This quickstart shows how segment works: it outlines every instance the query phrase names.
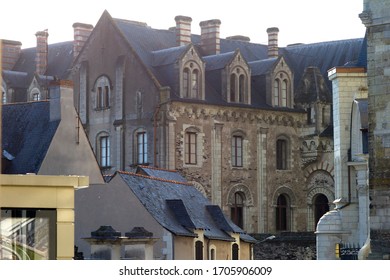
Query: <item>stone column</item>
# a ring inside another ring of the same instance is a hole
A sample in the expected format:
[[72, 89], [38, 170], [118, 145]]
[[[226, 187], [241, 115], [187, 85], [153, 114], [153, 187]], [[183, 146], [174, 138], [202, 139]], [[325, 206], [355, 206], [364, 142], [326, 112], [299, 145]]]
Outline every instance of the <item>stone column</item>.
[[212, 187], [211, 185], [212, 191], [212, 203], [218, 205], [223, 209], [222, 200], [222, 176], [221, 171], [222, 173], [221, 167], [222, 161], [221, 156], [222, 158], [222, 134], [223, 124], [215, 123], [212, 133]]
[[359, 214], [358, 212], [359, 223], [358, 228], [359, 226], [359, 244], [361, 245], [365, 243], [369, 234], [369, 199], [368, 176], [368, 162], [358, 162], [361, 164], [353, 164], [356, 171], [356, 182], [357, 186], [356, 187], [358, 196]]
[[257, 190], [258, 198], [257, 196], [258, 204], [257, 202], [258, 208], [258, 233], [263, 233], [267, 232], [268, 228], [267, 217], [267, 193], [266, 188], [267, 178], [267, 174], [266, 170], [267, 166], [267, 138], [268, 128], [264, 128], [260, 127], [257, 132], [257, 168], [258, 172], [257, 179]]

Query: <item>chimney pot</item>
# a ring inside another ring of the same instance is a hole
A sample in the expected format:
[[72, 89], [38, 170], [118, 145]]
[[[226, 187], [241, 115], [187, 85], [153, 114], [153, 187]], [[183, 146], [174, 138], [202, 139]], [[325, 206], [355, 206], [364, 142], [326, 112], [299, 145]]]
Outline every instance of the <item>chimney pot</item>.
[[176, 25], [176, 41], [178, 46], [181, 46], [186, 45], [191, 43], [191, 25], [192, 19], [191, 17], [183, 16], [177, 16], [175, 17]]
[[279, 56], [278, 45], [278, 37], [279, 29], [276, 27], [271, 27], [267, 29], [268, 37], [268, 57], [270, 58]]

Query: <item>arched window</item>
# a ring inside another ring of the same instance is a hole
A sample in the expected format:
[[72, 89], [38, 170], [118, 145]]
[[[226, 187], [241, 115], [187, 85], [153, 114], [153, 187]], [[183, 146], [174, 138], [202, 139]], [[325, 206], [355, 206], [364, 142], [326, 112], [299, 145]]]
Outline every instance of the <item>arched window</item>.
[[231, 219], [235, 224], [241, 228], [243, 228], [244, 224], [244, 220], [243, 213], [245, 197], [243, 193], [239, 192], [236, 192], [234, 195], [234, 200], [233, 204], [231, 208]]
[[245, 96], [249, 93], [247, 93], [247, 78], [245, 74], [242, 74], [243, 70], [240, 68], [235, 68], [235, 72], [230, 75], [230, 89], [229, 102], [234, 102], [243, 103], [247, 102], [248, 98]]
[[288, 211], [288, 201], [286, 195], [282, 194], [280, 195], [279, 195], [277, 199], [276, 212], [276, 230], [280, 231], [284, 231], [288, 229], [288, 215], [287, 217]]
[[109, 79], [105, 76], [103, 76], [98, 78], [95, 85], [96, 95], [96, 109], [106, 109], [110, 107], [110, 90], [111, 88]]
[[280, 105], [279, 102], [279, 98], [280, 84], [279, 79], [276, 79], [274, 82], [274, 106], [278, 106]]
[[314, 212], [315, 216], [315, 225], [317, 224], [319, 220], [323, 215], [329, 211], [329, 202], [327, 197], [323, 194], [318, 194], [315, 198], [314, 204], [315, 208]]
[[245, 102], [245, 98], [246, 84], [246, 80], [245, 75], [241, 74], [239, 77], [239, 95], [238, 102], [243, 103]]
[[30, 97], [30, 101], [40, 101], [41, 99], [41, 94], [38, 88], [34, 88], [31, 90]]
[[236, 100], [236, 76], [235, 74], [231, 74], [230, 79], [230, 102], [235, 102]]
[[195, 244], [195, 260], [203, 260], [203, 242], [201, 241], [196, 241]]
[[187, 98], [198, 99], [202, 97], [201, 92], [201, 72], [200, 67], [197, 63], [193, 62], [189, 62], [191, 63], [187, 63], [183, 70], [182, 77], [182, 95], [180, 95], [184, 98]]
[[282, 82], [281, 95], [281, 107], [287, 107], [287, 80], [283, 80]]
[[110, 148], [110, 138], [108, 134], [104, 132], [103, 132], [98, 135], [97, 140], [97, 145], [96, 149], [99, 162], [101, 168], [106, 168], [110, 167], [111, 163]]
[[238, 244], [234, 243], [232, 246], [232, 260], [239, 260], [239, 248]]
[[210, 251], [210, 255], [209, 259], [211, 260], [215, 260], [216, 258], [216, 249], [215, 248], [211, 248]]

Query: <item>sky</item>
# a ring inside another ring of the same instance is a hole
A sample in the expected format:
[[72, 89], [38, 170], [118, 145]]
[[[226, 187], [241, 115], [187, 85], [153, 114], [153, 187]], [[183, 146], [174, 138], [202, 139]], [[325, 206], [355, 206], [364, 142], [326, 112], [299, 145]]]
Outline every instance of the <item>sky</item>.
[[312, 43], [364, 37], [365, 28], [358, 16], [363, 11], [363, 0], [241, 0], [237, 1], [225, 0], [164, 0], [93, 0], [69, 0], [65, 1], [45, 0], [17, 0], [15, 1], [3, 1], [0, 7], [0, 39], [16, 40], [22, 42], [22, 48], [34, 47], [36, 43], [35, 32], [48, 29], [49, 35], [49, 44], [54, 43], [73, 40], [73, 23], [78, 22], [91, 24], [95, 26], [104, 11], [107, 10], [113, 18], [119, 18], [144, 22], [153, 28], [164, 29], [175, 26], [174, 18], [178, 15], [188, 16], [192, 18], [192, 33], [200, 34], [199, 22], [212, 19], [221, 19], [220, 38], [237, 35], [248, 36], [253, 43], [267, 44], [268, 39], [266, 29], [270, 27], [279, 27], [279, 46], [283, 47], [289, 44], [300, 43]]

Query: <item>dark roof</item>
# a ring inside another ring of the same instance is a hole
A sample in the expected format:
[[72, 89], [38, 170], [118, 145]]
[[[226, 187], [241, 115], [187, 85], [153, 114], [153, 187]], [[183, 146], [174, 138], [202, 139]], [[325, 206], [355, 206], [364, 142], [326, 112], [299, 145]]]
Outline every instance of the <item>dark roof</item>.
[[[153, 29], [145, 24], [121, 19], [112, 19], [131, 47], [137, 54], [141, 60], [151, 71], [159, 81], [162, 86], [170, 86], [173, 99], [178, 98], [177, 85], [173, 64], [185, 49], [185, 46], [177, 47], [175, 30], [165, 30]], [[344, 40], [311, 44], [301, 44], [279, 48], [279, 53], [285, 57], [286, 61], [294, 73], [294, 83], [297, 88], [306, 67], [317, 67], [324, 78], [328, 89], [332, 91], [331, 83], [327, 77], [327, 71], [333, 67], [345, 65], [353, 61], [358, 61], [364, 39], [350, 39]], [[244, 41], [220, 38], [220, 45], [221, 53], [217, 55], [206, 56], [202, 57], [206, 64], [206, 95], [205, 102], [220, 105], [230, 106], [221, 95], [221, 81], [218, 70], [222, 69], [238, 49], [251, 68], [252, 76], [264, 75], [273, 65], [276, 59], [268, 59], [268, 46]], [[254, 96], [252, 107], [263, 108], [268, 108], [263, 97]], [[192, 34], [191, 39], [192, 43], [201, 55], [200, 36]], [[264, 86], [264, 83], [258, 83], [257, 87], [253, 85], [252, 95], [259, 95], [260, 85]], [[235, 106], [242, 106], [240, 103]]]
[[[47, 70], [45, 74], [49, 76], [55, 76], [61, 79], [65, 79], [69, 76], [73, 61], [73, 41], [65, 42], [51, 44], [48, 45], [48, 66]], [[36, 70], [36, 47], [32, 48], [28, 48], [22, 50], [19, 58], [12, 70], [22, 72], [29, 73], [29, 75], [33, 75]]]
[[38, 102], [6, 104], [2, 106], [2, 149], [15, 158], [5, 167], [4, 174], [15, 174], [38, 173], [41, 165], [45, 157], [50, 144], [59, 124], [59, 120], [55, 121], [50, 121], [50, 103], [47, 101], [42, 101]]
[[[197, 235], [190, 229], [204, 229], [205, 238], [230, 241], [235, 241], [224, 229], [219, 227], [223, 222], [212, 217], [207, 208], [210, 203], [196, 188], [187, 183], [173, 181], [162, 178], [158, 179], [146, 176], [136, 174], [121, 172], [116, 174], [121, 177], [148, 211], [155, 219], [158, 223], [169, 231], [176, 235], [195, 237]], [[236, 226], [231, 229], [238, 233], [242, 233], [243, 239], [247, 237], [243, 231]], [[219, 216], [217, 219], [227, 220], [226, 216]], [[253, 242], [254, 239], [244, 239], [249, 242]]]
[[25, 72], [12, 71], [8, 70], [3, 70], [3, 78], [9, 87], [16, 88], [27, 88], [29, 85], [30, 80], [28, 78], [28, 74]]
[[187, 182], [187, 181], [178, 171], [172, 170], [162, 169], [153, 167], [145, 166], [138, 166], [136, 170], [136, 173], [141, 174], [152, 177], [159, 178], [163, 178], [167, 180], [170, 180], [180, 182]]

